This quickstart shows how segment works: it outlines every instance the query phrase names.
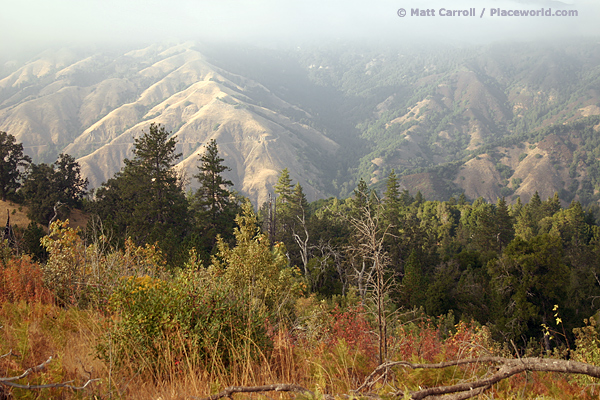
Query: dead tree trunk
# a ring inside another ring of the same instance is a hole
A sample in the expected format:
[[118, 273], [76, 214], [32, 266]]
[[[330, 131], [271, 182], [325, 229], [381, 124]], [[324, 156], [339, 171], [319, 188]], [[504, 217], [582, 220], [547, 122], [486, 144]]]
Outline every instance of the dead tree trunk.
[[[389, 263], [389, 258], [384, 246], [384, 241], [391, 226], [382, 227], [381, 218], [381, 209], [372, 210], [370, 206], [365, 206], [358, 217], [350, 217], [349, 221], [353, 228], [356, 241], [356, 245], [350, 248], [351, 252], [357, 255], [362, 262], [361, 270], [356, 269], [359, 287], [359, 291], [365, 290], [362, 286], [365, 281], [369, 287], [372, 294], [372, 300], [375, 306], [379, 340], [379, 364], [384, 363], [387, 357], [387, 317], [385, 307], [386, 294], [390, 291], [394, 281], [385, 278], [386, 268]], [[365, 268], [368, 260], [371, 264], [371, 268]]]

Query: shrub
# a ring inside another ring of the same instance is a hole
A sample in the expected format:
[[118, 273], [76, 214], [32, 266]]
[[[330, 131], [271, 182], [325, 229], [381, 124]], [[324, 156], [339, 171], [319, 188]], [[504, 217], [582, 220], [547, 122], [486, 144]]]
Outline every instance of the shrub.
[[368, 320], [368, 315], [359, 303], [355, 290], [350, 290], [347, 296], [335, 299], [341, 301], [341, 305], [335, 304], [335, 301], [318, 301], [315, 295], [297, 300], [296, 305], [297, 320], [293, 332], [294, 342], [297, 346], [293, 349], [300, 363], [304, 363], [306, 372], [314, 380], [315, 384], [328, 390], [348, 391], [359, 386], [377, 365], [378, 357], [378, 341], [372, 325]]
[[73, 304], [75, 299], [80, 297], [81, 293], [85, 260], [85, 248], [82, 240], [78, 234], [79, 230], [68, 227], [68, 220], [64, 221], [57, 220], [51, 224], [48, 236], [43, 237], [41, 242], [48, 252], [49, 256], [47, 263], [43, 266], [44, 278], [47, 287], [53, 291], [59, 304], [62, 305]]
[[221, 237], [217, 239], [217, 254], [213, 258], [213, 264], [210, 268], [238, 293], [242, 293], [252, 300], [252, 306], [257, 309], [273, 311], [278, 317], [289, 316], [296, 300], [306, 286], [301, 280], [298, 269], [289, 268], [285, 246], [281, 243], [277, 243], [271, 247], [270, 241], [266, 235], [260, 233], [256, 216], [249, 201], [243, 205], [243, 213], [235, 218], [238, 228], [234, 229], [236, 245], [231, 248]]
[[79, 234], [79, 229], [70, 228], [67, 221], [54, 221], [50, 227], [50, 234], [42, 239], [42, 244], [48, 252], [48, 260], [42, 269], [44, 273], [44, 281], [46, 285], [55, 295], [59, 305], [77, 305], [81, 307], [104, 305], [122, 276], [163, 276], [165, 267], [165, 260], [157, 246], [147, 244], [143, 247], [136, 246], [131, 239], [126, 239], [123, 251], [109, 248], [107, 238], [103, 235], [97, 236], [87, 248]]
[[500, 188], [500, 192], [501, 196], [505, 197], [509, 197], [510, 196], [514, 193], [513, 189], [505, 186]]
[[252, 309], [248, 297], [236, 292], [226, 281], [207, 270], [197, 271], [188, 269], [179, 273], [170, 281], [147, 276], [123, 278], [110, 299], [110, 307], [117, 317], [103, 341], [98, 347], [99, 355], [106, 361], [112, 360], [118, 368], [128, 367], [133, 371], [159, 378], [164, 377], [171, 373], [174, 365], [182, 362], [193, 367], [207, 363], [225, 368], [236, 360], [256, 355], [258, 349], [267, 349], [270, 343], [266, 333], [265, 316]]
[[21, 301], [32, 302], [41, 302], [45, 304], [52, 303], [53, 299], [52, 293], [45, 288], [43, 282], [43, 273], [38, 264], [34, 262], [27, 256], [9, 259], [5, 268], [0, 269], [0, 301], [5, 302], [17, 302]]
[[467, 323], [462, 321], [452, 326], [453, 316], [450, 312], [447, 316], [440, 316], [436, 321], [428, 317], [401, 325], [395, 333], [397, 341], [394, 345], [394, 352], [397, 359], [420, 362], [436, 362], [461, 358], [475, 358], [479, 356], [494, 354], [500, 352], [492, 340], [488, 327], [479, 327], [475, 322]]
[[519, 155], [519, 159], [518, 157], [519, 162], [521, 162], [526, 158], [528, 154], [526, 153], [520, 153]]
[[[594, 317], [584, 321], [586, 326], [579, 328], [572, 329], [576, 338], [575, 341], [576, 349], [571, 355], [573, 360], [591, 364], [596, 366], [600, 365], [600, 336], [597, 329], [597, 323]], [[573, 379], [582, 384], [589, 385], [598, 383], [598, 379], [592, 378], [588, 376], [578, 376]]]

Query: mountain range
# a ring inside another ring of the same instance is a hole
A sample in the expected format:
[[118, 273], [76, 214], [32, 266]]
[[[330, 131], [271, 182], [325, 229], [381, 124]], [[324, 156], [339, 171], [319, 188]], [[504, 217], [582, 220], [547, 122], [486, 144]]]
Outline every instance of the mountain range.
[[585, 203], [597, 202], [600, 191], [600, 145], [597, 141], [600, 111], [600, 48], [596, 41], [573, 41], [562, 43], [510, 43], [471, 47], [409, 46], [391, 49], [345, 44], [278, 50], [190, 42], [154, 45], [120, 51], [63, 48], [44, 52], [24, 63], [10, 62], [0, 67], [0, 130], [14, 135], [36, 162], [53, 162], [63, 151], [76, 157], [93, 189], [122, 169], [124, 157], [132, 157], [133, 140], [154, 123], [160, 123], [173, 133], [182, 156], [176, 167], [192, 190], [200, 157], [208, 140], [215, 139], [236, 189], [259, 205], [268, 198], [282, 168], [289, 168], [293, 180], [301, 183], [309, 200], [330, 196], [349, 196], [360, 178], [381, 191], [392, 168], [400, 177], [401, 185], [414, 194], [419, 190], [429, 199], [443, 199], [463, 193], [469, 198], [528, 200], [537, 190], [543, 199], [558, 192], [564, 204], [576, 198]]

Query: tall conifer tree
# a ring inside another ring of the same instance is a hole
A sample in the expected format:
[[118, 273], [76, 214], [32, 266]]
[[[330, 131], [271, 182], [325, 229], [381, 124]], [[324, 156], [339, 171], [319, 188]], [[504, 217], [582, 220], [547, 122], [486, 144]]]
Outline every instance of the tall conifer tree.
[[118, 235], [132, 237], [137, 244], [158, 242], [162, 249], [172, 256], [180, 246], [180, 242], [190, 228], [187, 213], [187, 203], [182, 184], [172, 168], [181, 154], [176, 153], [176, 141], [162, 125], [150, 124], [149, 132], [145, 132], [138, 138], [134, 139], [134, 158], [124, 160], [126, 166], [97, 191], [95, 209], [102, 219], [112, 225]]
[[231, 198], [232, 194], [227, 187], [233, 186], [233, 183], [222, 176], [222, 173], [231, 169], [221, 163], [225, 160], [218, 155], [218, 146], [214, 139], [207, 144], [205, 153], [200, 157], [201, 165], [198, 166], [199, 173], [193, 176], [200, 182], [200, 186], [195, 195], [197, 203], [199, 207], [199, 217], [214, 227], [217, 226], [220, 216], [226, 213], [231, 206]]
[[227, 239], [231, 238], [235, 222], [235, 217], [239, 210], [239, 205], [236, 201], [233, 193], [228, 189], [234, 184], [229, 180], [224, 178], [222, 174], [231, 169], [221, 163], [225, 160], [219, 156], [217, 142], [213, 139], [207, 144], [205, 153], [200, 158], [201, 163], [198, 167], [199, 171], [194, 177], [201, 183], [192, 200], [192, 208], [195, 212], [196, 226], [200, 231], [201, 239], [199, 244], [209, 254], [217, 242], [217, 234]]

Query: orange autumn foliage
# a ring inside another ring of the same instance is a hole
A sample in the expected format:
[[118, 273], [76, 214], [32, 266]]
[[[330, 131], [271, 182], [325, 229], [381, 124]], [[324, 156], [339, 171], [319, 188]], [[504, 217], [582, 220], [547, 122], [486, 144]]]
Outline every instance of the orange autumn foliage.
[[12, 258], [7, 261], [6, 267], [0, 270], [0, 301], [5, 302], [5, 301], [14, 302], [24, 301], [29, 303], [36, 302], [47, 304], [54, 302], [54, 295], [43, 285], [43, 273], [39, 265], [31, 260], [30, 256], [24, 256], [20, 258]]

